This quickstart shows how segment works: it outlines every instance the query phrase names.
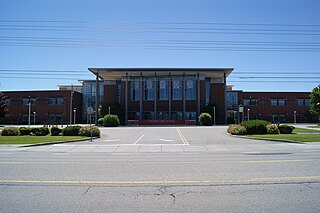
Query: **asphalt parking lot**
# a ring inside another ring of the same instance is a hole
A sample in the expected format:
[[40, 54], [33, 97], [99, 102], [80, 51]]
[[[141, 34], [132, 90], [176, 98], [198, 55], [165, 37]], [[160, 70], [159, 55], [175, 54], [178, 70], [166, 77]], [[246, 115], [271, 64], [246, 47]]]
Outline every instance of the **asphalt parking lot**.
[[92, 141], [87, 141], [52, 145], [31, 147], [11, 147], [12, 150], [17, 149], [21, 151], [48, 152], [71, 152], [78, 153], [85, 152], [108, 153], [143, 153], [148, 152], [153, 153], [176, 152], [185, 152], [183, 153], [198, 152], [231, 153], [266, 153], [271, 152], [288, 153], [299, 152], [302, 150], [320, 150], [320, 143], [311, 143], [307, 144], [295, 143], [289, 143], [248, 139], [232, 136], [226, 133], [227, 126], [213, 126], [209, 127], [197, 126], [190, 127], [186, 126], [171, 126], [169, 127], [132, 127], [100, 128], [101, 132], [101, 137]]

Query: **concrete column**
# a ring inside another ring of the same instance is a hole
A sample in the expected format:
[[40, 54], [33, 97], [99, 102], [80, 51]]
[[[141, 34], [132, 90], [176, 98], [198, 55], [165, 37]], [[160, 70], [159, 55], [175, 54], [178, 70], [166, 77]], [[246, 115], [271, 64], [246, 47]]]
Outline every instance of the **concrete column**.
[[226, 81], [226, 73], [224, 73], [224, 99], [225, 97], [224, 106], [224, 123], [227, 124], [227, 96]]
[[128, 73], [126, 73], [125, 86], [125, 125], [129, 124], [128, 123]]
[[139, 111], [139, 120], [142, 120], [143, 119], [142, 115], [143, 111], [143, 91], [144, 93], [143, 88], [143, 80], [142, 73], [140, 73], [140, 86], [139, 84], [140, 90], [140, 101], [139, 106], [140, 104]]
[[168, 93], [169, 91], [168, 98], [168, 106], [169, 104], [168, 108], [169, 107], [168, 111], [169, 115], [169, 120], [173, 119], [172, 118], [171, 114], [172, 112], [171, 99], [172, 101], [172, 90], [171, 92], [172, 88], [172, 80], [171, 75], [169, 72], [168, 85]]
[[182, 84], [183, 88], [182, 87], [183, 92], [182, 96], [183, 102], [183, 112], [182, 119], [185, 120], [186, 104], [186, 80], [185, 73], [183, 73], [183, 86]]
[[96, 90], [95, 105], [95, 113], [96, 111], [95, 116], [95, 123], [97, 126], [98, 122], [98, 110], [99, 94], [99, 73], [97, 73], [96, 78]]
[[154, 119], [156, 120], [158, 116], [157, 115], [157, 77], [155, 72], [154, 83]]

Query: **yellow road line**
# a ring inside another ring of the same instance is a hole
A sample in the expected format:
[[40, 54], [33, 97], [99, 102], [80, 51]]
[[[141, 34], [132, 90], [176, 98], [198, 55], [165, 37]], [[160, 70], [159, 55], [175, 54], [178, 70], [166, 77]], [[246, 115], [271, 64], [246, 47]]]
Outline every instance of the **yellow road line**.
[[96, 185], [156, 185], [160, 184], [175, 185], [184, 185], [207, 184], [219, 184], [223, 185], [230, 184], [244, 184], [267, 183], [278, 183], [295, 182], [316, 181], [320, 181], [320, 176], [304, 176], [300, 177], [281, 177], [261, 178], [257, 178], [234, 180], [142, 180], [128, 181], [122, 180], [124, 181], [116, 180], [0, 180], [0, 183], [15, 184], [62, 184], [66, 185], [70, 184], [83, 185], [91, 184]]
[[176, 128], [176, 130], [178, 134], [180, 137], [180, 138], [184, 144], [189, 145], [188, 141], [186, 139], [180, 130], [181, 129]]

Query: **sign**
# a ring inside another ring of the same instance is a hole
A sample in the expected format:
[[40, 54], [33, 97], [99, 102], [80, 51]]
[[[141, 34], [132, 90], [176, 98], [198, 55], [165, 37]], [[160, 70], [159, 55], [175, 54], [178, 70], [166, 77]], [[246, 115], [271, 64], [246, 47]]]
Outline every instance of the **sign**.
[[173, 89], [179, 89], [180, 87], [180, 81], [178, 80], [174, 80], [173, 83]]
[[135, 89], [139, 89], [139, 81], [135, 81], [134, 83], [134, 87]]
[[243, 105], [239, 105], [239, 113], [243, 113], [244, 112], [244, 108]]
[[166, 89], [166, 84], [165, 80], [160, 80], [159, 85], [160, 85], [160, 89]]
[[88, 106], [87, 111], [88, 114], [92, 114], [93, 112], [93, 107], [89, 107]]
[[152, 82], [153, 81], [149, 80], [147, 82], [147, 89], [152, 89]]
[[193, 87], [193, 80], [187, 80], [187, 87], [188, 89], [192, 89]]

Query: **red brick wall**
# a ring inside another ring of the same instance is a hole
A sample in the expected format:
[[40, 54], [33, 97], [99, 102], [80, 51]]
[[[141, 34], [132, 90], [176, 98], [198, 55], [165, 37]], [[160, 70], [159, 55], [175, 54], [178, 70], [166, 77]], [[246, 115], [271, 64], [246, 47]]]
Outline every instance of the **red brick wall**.
[[[298, 112], [297, 113], [297, 122], [312, 122], [312, 117], [309, 113], [309, 106], [298, 106], [297, 99], [308, 99], [310, 94], [311, 93], [305, 92], [239, 92], [239, 103], [242, 104], [244, 99], [250, 99], [250, 97], [253, 99], [258, 99], [260, 105], [256, 106], [245, 106], [245, 112], [247, 112], [247, 109], [250, 108], [250, 114], [257, 114], [259, 117], [259, 119], [263, 119], [268, 121], [272, 121], [272, 114], [285, 114], [286, 118], [286, 122], [294, 122], [294, 111]], [[283, 99], [287, 100], [284, 106], [271, 106], [271, 99]]]
[[212, 83], [210, 87], [210, 102], [215, 106], [216, 110], [216, 123], [224, 123], [225, 121], [225, 101], [224, 84], [222, 83]]
[[116, 102], [117, 86], [115, 85], [104, 85], [104, 102], [107, 104], [115, 104]]
[[[28, 114], [28, 105], [22, 105], [22, 98], [28, 98], [29, 96], [33, 98], [37, 98], [37, 104], [31, 106], [31, 113], [36, 112], [36, 123], [47, 124], [48, 122], [48, 113], [57, 113], [62, 114], [63, 118], [62, 123], [69, 123], [70, 103], [71, 95], [70, 91], [64, 90], [54, 90], [50, 91], [24, 91], [6, 92], [3, 93], [10, 98], [10, 104], [8, 107], [9, 113], [6, 118], [6, 123], [13, 124], [22, 122], [22, 114]], [[77, 123], [80, 123], [82, 114], [82, 94], [74, 91], [73, 100], [73, 108], [76, 108], [76, 119]], [[61, 105], [49, 105], [47, 99], [51, 97], [60, 97], [64, 98], [64, 103]], [[34, 120], [31, 120], [32, 125]]]

